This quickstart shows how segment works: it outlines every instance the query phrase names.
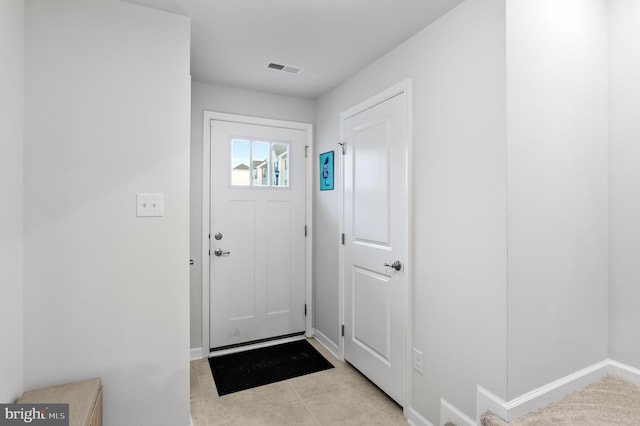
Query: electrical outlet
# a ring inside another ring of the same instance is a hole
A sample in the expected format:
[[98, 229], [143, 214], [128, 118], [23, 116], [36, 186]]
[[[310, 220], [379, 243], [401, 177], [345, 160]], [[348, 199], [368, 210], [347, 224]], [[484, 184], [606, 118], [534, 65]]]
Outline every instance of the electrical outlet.
[[164, 195], [161, 193], [137, 193], [137, 217], [162, 217], [164, 214]]
[[418, 373], [423, 374], [423, 353], [420, 351], [414, 348], [413, 351], [413, 369], [418, 372]]

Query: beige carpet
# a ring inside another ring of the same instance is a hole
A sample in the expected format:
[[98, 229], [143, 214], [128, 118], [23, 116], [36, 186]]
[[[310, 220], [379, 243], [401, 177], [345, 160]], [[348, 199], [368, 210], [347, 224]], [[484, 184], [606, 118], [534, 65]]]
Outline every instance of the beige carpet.
[[640, 426], [640, 387], [624, 381], [618, 378], [609, 376], [556, 402], [550, 404], [537, 411], [530, 413], [511, 422], [506, 422], [489, 411], [482, 416], [481, 422], [482, 426], [528, 426], [559, 425], [582, 426]]

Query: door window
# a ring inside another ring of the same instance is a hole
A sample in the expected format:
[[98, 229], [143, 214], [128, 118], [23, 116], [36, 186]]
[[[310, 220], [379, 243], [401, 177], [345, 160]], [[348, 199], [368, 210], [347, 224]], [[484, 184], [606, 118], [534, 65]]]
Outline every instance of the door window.
[[271, 162], [273, 166], [272, 177], [271, 181], [274, 187], [289, 187], [289, 160], [288, 162], [289, 145], [282, 143], [273, 143], [271, 146]]
[[251, 148], [250, 141], [246, 140], [234, 139], [231, 142], [231, 182], [232, 186], [249, 186], [251, 182], [249, 165], [251, 162], [250, 154]]
[[289, 158], [290, 144], [286, 142], [276, 142], [235, 138], [231, 138], [231, 187], [258, 187], [287, 188], [290, 184], [290, 165]]

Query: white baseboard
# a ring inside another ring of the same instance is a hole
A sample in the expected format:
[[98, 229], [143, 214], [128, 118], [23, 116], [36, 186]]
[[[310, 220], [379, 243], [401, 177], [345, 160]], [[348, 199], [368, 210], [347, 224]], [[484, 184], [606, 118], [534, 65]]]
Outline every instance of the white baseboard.
[[609, 360], [609, 375], [621, 378], [628, 382], [635, 384], [640, 386], [640, 369], [618, 362], [613, 360]]
[[506, 407], [506, 402], [501, 398], [479, 385], [477, 386], [476, 409], [476, 421], [479, 426], [481, 423], [481, 417], [485, 412], [489, 411], [503, 419], [508, 418], [508, 410]]
[[191, 361], [198, 360], [203, 358], [203, 348], [201, 347], [197, 347], [199, 348], [191, 348], [190, 353], [190, 359]]
[[404, 414], [407, 419], [409, 425], [414, 426], [434, 426], [433, 424], [413, 408], [409, 406], [409, 408], [404, 410]]
[[321, 332], [315, 328], [314, 338], [337, 359], [341, 360], [339, 346], [332, 341], [325, 335]]
[[443, 398], [441, 398], [440, 411], [440, 421], [439, 425], [444, 426], [447, 422], [451, 422], [457, 426], [476, 426], [476, 421], [470, 418], [456, 407], [447, 401]]
[[546, 405], [598, 381], [608, 375], [620, 377], [629, 382], [640, 385], [640, 369], [635, 368], [613, 360], [607, 359], [536, 389], [510, 401], [506, 401], [481, 386], [477, 386], [477, 407], [476, 420], [480, 425], [480, 417], [485, 411], [490, 411], [509, 422], [530, 412], [539, 409]]
[[505, 420], [509, 422], [523, 415], [536, 410], [573, 392], [599, 380], [608, 374], [608, 360], [605, 360], [543, 386], [507, 402], [498, 396], [478, 385], [477, 407], [478, 405], [477, 420], [485, 411], [491, 411]]

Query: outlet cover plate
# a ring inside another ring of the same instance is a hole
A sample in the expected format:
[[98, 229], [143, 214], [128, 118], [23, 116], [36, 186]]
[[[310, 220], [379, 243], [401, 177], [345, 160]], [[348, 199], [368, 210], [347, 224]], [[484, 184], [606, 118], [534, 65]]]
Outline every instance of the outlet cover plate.
[[137, 208], [136, 212], [137, 217], [160, 217], [164, 216], [164, 197], [163, 193], [137, 193]]
[[421, 374], [423, 374], [424, 363], [423, 358], [423, 353], [417, 349], [413, 348], [413, 369], [417, 372]]

